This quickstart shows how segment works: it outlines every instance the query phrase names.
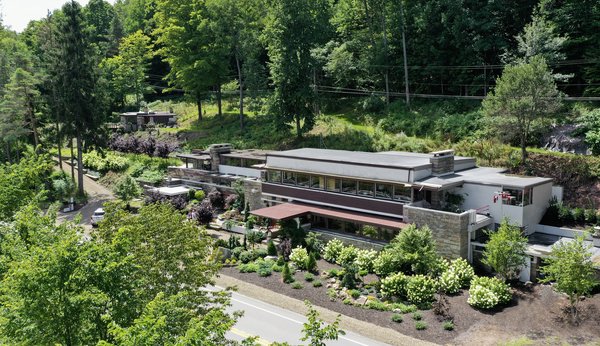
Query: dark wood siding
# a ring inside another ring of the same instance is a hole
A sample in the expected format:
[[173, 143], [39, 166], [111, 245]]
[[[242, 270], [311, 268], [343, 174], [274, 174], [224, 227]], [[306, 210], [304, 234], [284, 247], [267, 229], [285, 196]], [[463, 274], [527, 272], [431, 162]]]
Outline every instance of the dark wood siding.
[[361, 198], [357, 196], [346, 195], [338, 193], [334, 193], [322, 191], [297, 188], [282, 185], [262, 183], [262, 192], [268, 194], [272, 194], [293, 199], [299, 199], [328, 204], [332, 206], [361, 209], [367, 211], [391, 214], [396, 215], [399, 217], [403, 215], [403, 204], [398, 202], [379, 200], [375, 199]]

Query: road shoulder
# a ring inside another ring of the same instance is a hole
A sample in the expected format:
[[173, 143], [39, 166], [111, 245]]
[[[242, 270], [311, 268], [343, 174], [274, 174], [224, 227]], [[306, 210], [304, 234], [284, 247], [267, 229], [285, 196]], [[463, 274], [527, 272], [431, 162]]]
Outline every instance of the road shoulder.
[[[286, 296], [243, 281], [224, 275], [220, 274], [216, 281], [217, 285], [223, 287], [237, 287], [237, 291], [242, 294], [300, 314], [305, 315], [307, 311], [303, 302], [297, 299]], [[373, 324], [342, 315], [340, 325], [342, 329], [354, 332], [373, 339], [392, 345], [436, 345], [436, 344], [411, 337], [397, 332], [388, 328], [381, 327]], [[334, 321], [338, 314], [322, 307], [315, 306], [322, 319], [330, 323]]]

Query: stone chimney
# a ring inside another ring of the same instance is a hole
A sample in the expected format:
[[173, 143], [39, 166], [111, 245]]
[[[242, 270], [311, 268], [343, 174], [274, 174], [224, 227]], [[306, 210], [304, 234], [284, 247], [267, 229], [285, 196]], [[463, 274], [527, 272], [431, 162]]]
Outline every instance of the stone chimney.
[[454, 150], [444, 150], [442, 151], [433, 152], [430, 154], [434, 155], [430, 158], [430, 162], [432, 165], [432, 176], [442, 176], [454, 173]]
[[211, 171], [215, 171], [215, 172], [219, 171], [220, 160], [221, 162], [220, 156], [221, 154], [230, 153], [232, 148], [232, 145], [228, 143], [223, 143], [221, 144], [213, 144], [209, 146], [208, 151], [211, 158]]

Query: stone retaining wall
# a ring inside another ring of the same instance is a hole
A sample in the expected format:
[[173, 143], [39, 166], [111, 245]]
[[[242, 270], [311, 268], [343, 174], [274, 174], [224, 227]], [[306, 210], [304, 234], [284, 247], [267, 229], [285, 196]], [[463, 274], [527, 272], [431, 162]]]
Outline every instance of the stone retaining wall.
[[469, 213], [465, 212], [460, 214], [416, 207], [412, 206], [404, 206], [404, 221], [408, 223], [413, 223], [420, 227], [427, 225], [431, 229], [436, 245], [438, 253], [447, 258], [455, 258], [460, 257], [467, 258], [468, 248], [468, 237]]

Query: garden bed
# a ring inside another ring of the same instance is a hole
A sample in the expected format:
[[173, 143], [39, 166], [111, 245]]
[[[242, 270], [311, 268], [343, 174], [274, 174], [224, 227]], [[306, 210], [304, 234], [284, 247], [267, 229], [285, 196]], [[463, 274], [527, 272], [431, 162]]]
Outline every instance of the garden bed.
[[[403, 322], [397, 323], [392, 321], [393, 312], [372, 310], [344, 304], [340, 298], [332, 302], [327, 294], [327, 279], [315, 275], [315, 280], [321, 280], [323, 287], [313, 287], [312, 283], [304, 280], [304, 272], [294, 272], [295, 281], [301, 283], [304, 288], [294, 289], [291, 285], [282, 283], [281, 273], [274, 272], [269, 277], [260, 277], [255, 273], [240, 273], [236, 267], [226, 267], [221, 270], [224, 275], [230, 276], [299, 300], [307, 299], [314, 304], [348, 316], [384, 327], [393, 329], [401, 333], [432, 342], [443, 344], [453, 344], [494, 345], [501, 341], [526, 337], [540, 343], [545, 343], [552, 339], [559, 344], [563, 341], [572, 344], [581, 344], [600, 340], [600, 295], [585, 299], [580, 305], [585, 319], [580, 325], [574, 326], [560, 320], [562, 315], [561, 308], [566, 303], [566, 299], [553, 291], [548, 285], [535, 285], [531, 291], [525, 288], [516, 288], [512, 302], [503, 308], [490, 311], [480, 311], [467, 304], [468, 293], [465, 289], [456, 295], [448, 297], [450, 313], [454, 318], [455, 331], [445, 331], [432, 310], [420, 311], [428, 328], [424, 330], [417, 330], [411, 313], [403, 314]], [[333, 268], [341, 269], [337, 266], [320, 259], [318, 265], [320, 273]], [[365, 278], [366, 282], [376, 279], [372, 274]]]

